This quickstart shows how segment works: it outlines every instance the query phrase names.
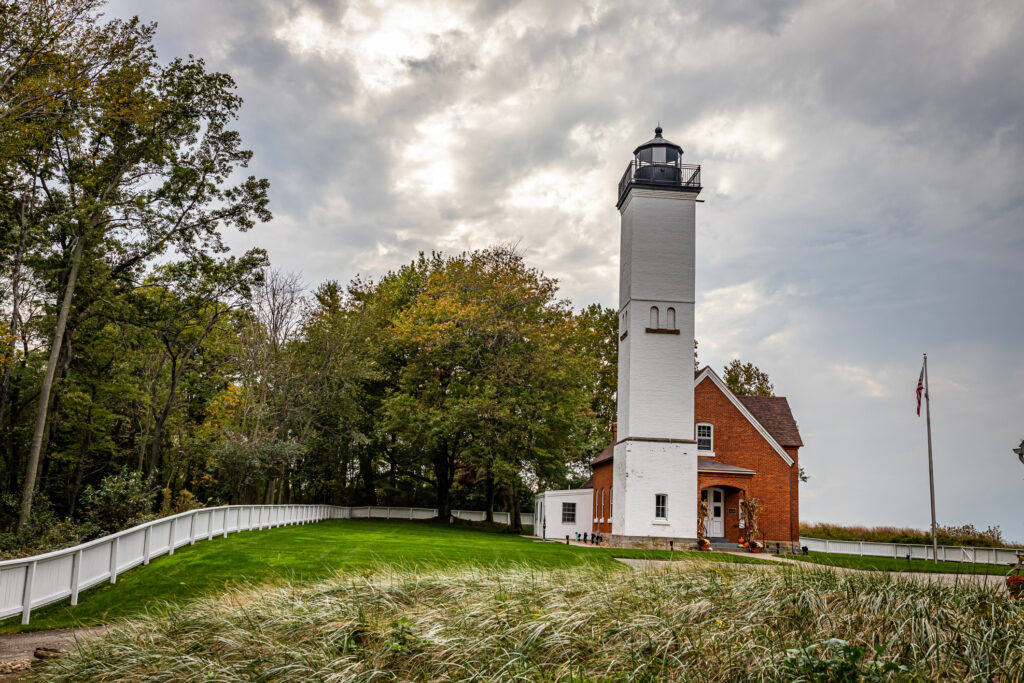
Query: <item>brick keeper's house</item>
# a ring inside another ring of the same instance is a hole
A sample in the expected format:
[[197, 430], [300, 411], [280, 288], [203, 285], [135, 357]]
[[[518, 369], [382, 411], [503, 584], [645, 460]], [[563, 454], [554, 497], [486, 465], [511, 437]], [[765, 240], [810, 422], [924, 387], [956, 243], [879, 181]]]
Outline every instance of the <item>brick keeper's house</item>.
[[[698, 450], [698, 493], [708, 504], [708, 516], [705, 520], [706, 536], [714, 543], [735, 543], [745, 536], [739, 502], [750, 495], [760, 501], [759, 526], [766, 544], [794, 547], [799, 545], [799, 449], [803, 443], [786, 397], [736, 396], [709, 366], [697, 373], [695, 381], [695, 427]], [[614, 444], [610, 444], [592, 462], [593, 476], [581, 493], [590, 492], [592, 500], [592, 521], [588, 530], [608, 536], [612, 534]]]

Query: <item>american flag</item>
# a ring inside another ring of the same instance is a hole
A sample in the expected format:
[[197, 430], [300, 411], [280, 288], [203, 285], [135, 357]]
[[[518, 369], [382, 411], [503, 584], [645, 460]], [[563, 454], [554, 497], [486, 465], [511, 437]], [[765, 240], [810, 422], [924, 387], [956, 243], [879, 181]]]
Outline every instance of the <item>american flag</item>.
[[920, 416], [921, 401], [924, 388], [924, 368], [922, 365], [922, 369], [920, 374], [916, 392], [917, 400], [917, 415]]

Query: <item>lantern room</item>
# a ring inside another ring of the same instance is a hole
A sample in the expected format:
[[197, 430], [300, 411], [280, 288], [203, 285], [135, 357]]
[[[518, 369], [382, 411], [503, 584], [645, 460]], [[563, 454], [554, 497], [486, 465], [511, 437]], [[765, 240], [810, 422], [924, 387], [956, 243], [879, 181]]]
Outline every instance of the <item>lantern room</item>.
[[661, 188], [699, 192], [701, 188], [700, 177], [700, 166], [683, 164], [682, 160], [683, 150], [680, 146], [662, 137], [662, 129], [659, 125], [655, 130], [655, 137], [634, 149], [634, 158], [630, 163], [620, 182], [618, 203], [620, 207], [630, 187], [645, 185]]

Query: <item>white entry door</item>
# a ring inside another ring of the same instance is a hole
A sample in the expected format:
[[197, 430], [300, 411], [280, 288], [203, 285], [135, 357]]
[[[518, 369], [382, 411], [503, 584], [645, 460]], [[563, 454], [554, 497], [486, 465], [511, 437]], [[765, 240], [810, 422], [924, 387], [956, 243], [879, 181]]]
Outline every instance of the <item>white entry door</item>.
[[705, 533], [708, 538], [717, 538], [724, 537], [724, 491], [720, 488], [709, 488], [702, 491], [702, 498], [707, 504], [707, 516], [705, 519]]

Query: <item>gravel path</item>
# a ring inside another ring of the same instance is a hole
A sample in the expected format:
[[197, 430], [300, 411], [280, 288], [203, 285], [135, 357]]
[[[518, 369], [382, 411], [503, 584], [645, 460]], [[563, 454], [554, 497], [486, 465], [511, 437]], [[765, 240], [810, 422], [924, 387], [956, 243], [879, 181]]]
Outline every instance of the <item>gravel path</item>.
[[110, 627], [102, 626], [69, 629], [64, 629], [0, 635], [0, 681], [11, 680], [17, 677], [36, 661], [35, 653], [38, 648], [65, 653], [87, 639], [103, 635]]

